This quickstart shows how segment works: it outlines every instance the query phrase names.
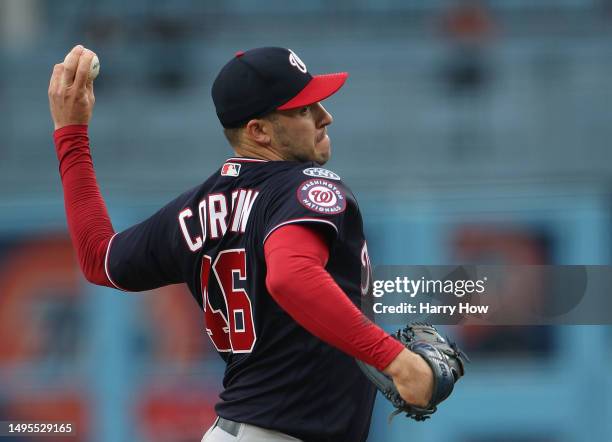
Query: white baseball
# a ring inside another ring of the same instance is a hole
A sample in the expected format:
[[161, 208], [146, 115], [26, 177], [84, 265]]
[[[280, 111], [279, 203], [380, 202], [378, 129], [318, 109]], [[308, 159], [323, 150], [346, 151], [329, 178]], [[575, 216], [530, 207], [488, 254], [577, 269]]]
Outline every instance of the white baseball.
[[100, 63], [97, 55], [93, 55], [95, 56], [92, 58], [89, 75], [89, 79], [94, 80], [95, 80], [99, 73], [100, 69]]

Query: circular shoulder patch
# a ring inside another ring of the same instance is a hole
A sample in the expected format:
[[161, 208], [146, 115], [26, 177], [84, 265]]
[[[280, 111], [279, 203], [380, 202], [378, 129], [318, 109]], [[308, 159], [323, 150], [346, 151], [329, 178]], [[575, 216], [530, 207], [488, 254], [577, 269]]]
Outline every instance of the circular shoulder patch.
[[321, 214], [337, 214], [343, 212], [346, 208], [346, 201], [345, 192], [334, 183], [323, 179], [310, 179], [303, 182], [298, 188], [297, 193], [297, 197], [300, 203], [308, 209]]
[[341, 180], [341, 177], [335, 173], [329, 170], [322, 168], [312, 167], [314, 168], [308, 168], [303, 170], [304, 174], [309, 176], [321, 178], [325, 178], [335, 180]]

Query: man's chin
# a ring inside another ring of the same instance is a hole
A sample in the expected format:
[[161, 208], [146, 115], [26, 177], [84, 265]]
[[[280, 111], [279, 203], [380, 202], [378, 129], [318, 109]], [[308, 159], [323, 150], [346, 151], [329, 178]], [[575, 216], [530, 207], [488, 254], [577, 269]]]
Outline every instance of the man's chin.
[[323, 155], [319, 155], [315, 161], [318, 165], [322, 166], [328, 162], [330, 158], [330, 155], [328, 154], [324, 156]]
[[331, 148], [329, 142], [330, 141], [324, 140], [324, 142], [327, 141], [326, 146], [321, 146], [316, 152], [316, 157], [315, 162], [320, 165], [324, 165], [325, 163], [329, 161], [331, 154]]

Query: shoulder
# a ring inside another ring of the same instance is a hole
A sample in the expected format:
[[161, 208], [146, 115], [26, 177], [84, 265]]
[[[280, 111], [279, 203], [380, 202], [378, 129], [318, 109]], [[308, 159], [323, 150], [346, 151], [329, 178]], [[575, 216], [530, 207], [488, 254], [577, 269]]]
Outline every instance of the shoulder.
[[323, 215], [331, 215], [343, 213], [348, 203], [354, 199], [351, 191], [345, 186], [339, 174], [329, 169], [324, 168], [314, 163], [289, 163], [284, 165], [282, 169], [278, 169], [267, 188], [266, 200], [272, 207], [291, 206], [299, 207], [307, 213], [317, 213]]
[[343, 181], [340, 175], [332, 170], [320, 166], [313, 162], [302, 163], [296, 162], [277, 162], [283, 164], [274, 165], [267, 188], [268, 192], [271, 196], [297, 194], [313, 187], [322, 186], [326, 187], [330, 189], [337, 190], [341, 193], [352, 193]]
[[301, 168], [301, 174], [310, 177], [324, 179], [335, 181], [342, 181], [340, 175], [333, 171], [329, 169], [318, 166], [316, 164], [312, 164], [308, 166]]
[[313, 179], [328, 181], [345, 186], [339, 174], [329, 169], [320, 166], [312, 162], [303, 163], [293, 162], [278, 162], [279, 164], [272, 166], [275, 170], [272, 180], [283, 187], [294, 186]]

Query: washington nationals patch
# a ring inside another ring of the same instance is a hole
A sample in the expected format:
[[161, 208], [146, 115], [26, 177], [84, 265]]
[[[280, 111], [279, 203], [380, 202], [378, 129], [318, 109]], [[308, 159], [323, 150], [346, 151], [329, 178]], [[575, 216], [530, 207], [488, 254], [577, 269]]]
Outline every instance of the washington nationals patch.
[[310, 179], [302, 183], [297, 190], [297, 198], [302, 205], [308, 209], [318, 213], [327, 214], [335, 214], [343, 212], [346, 207], [346, 199], [344, 191], [335, 184], [329, 181], [321, 179]]

